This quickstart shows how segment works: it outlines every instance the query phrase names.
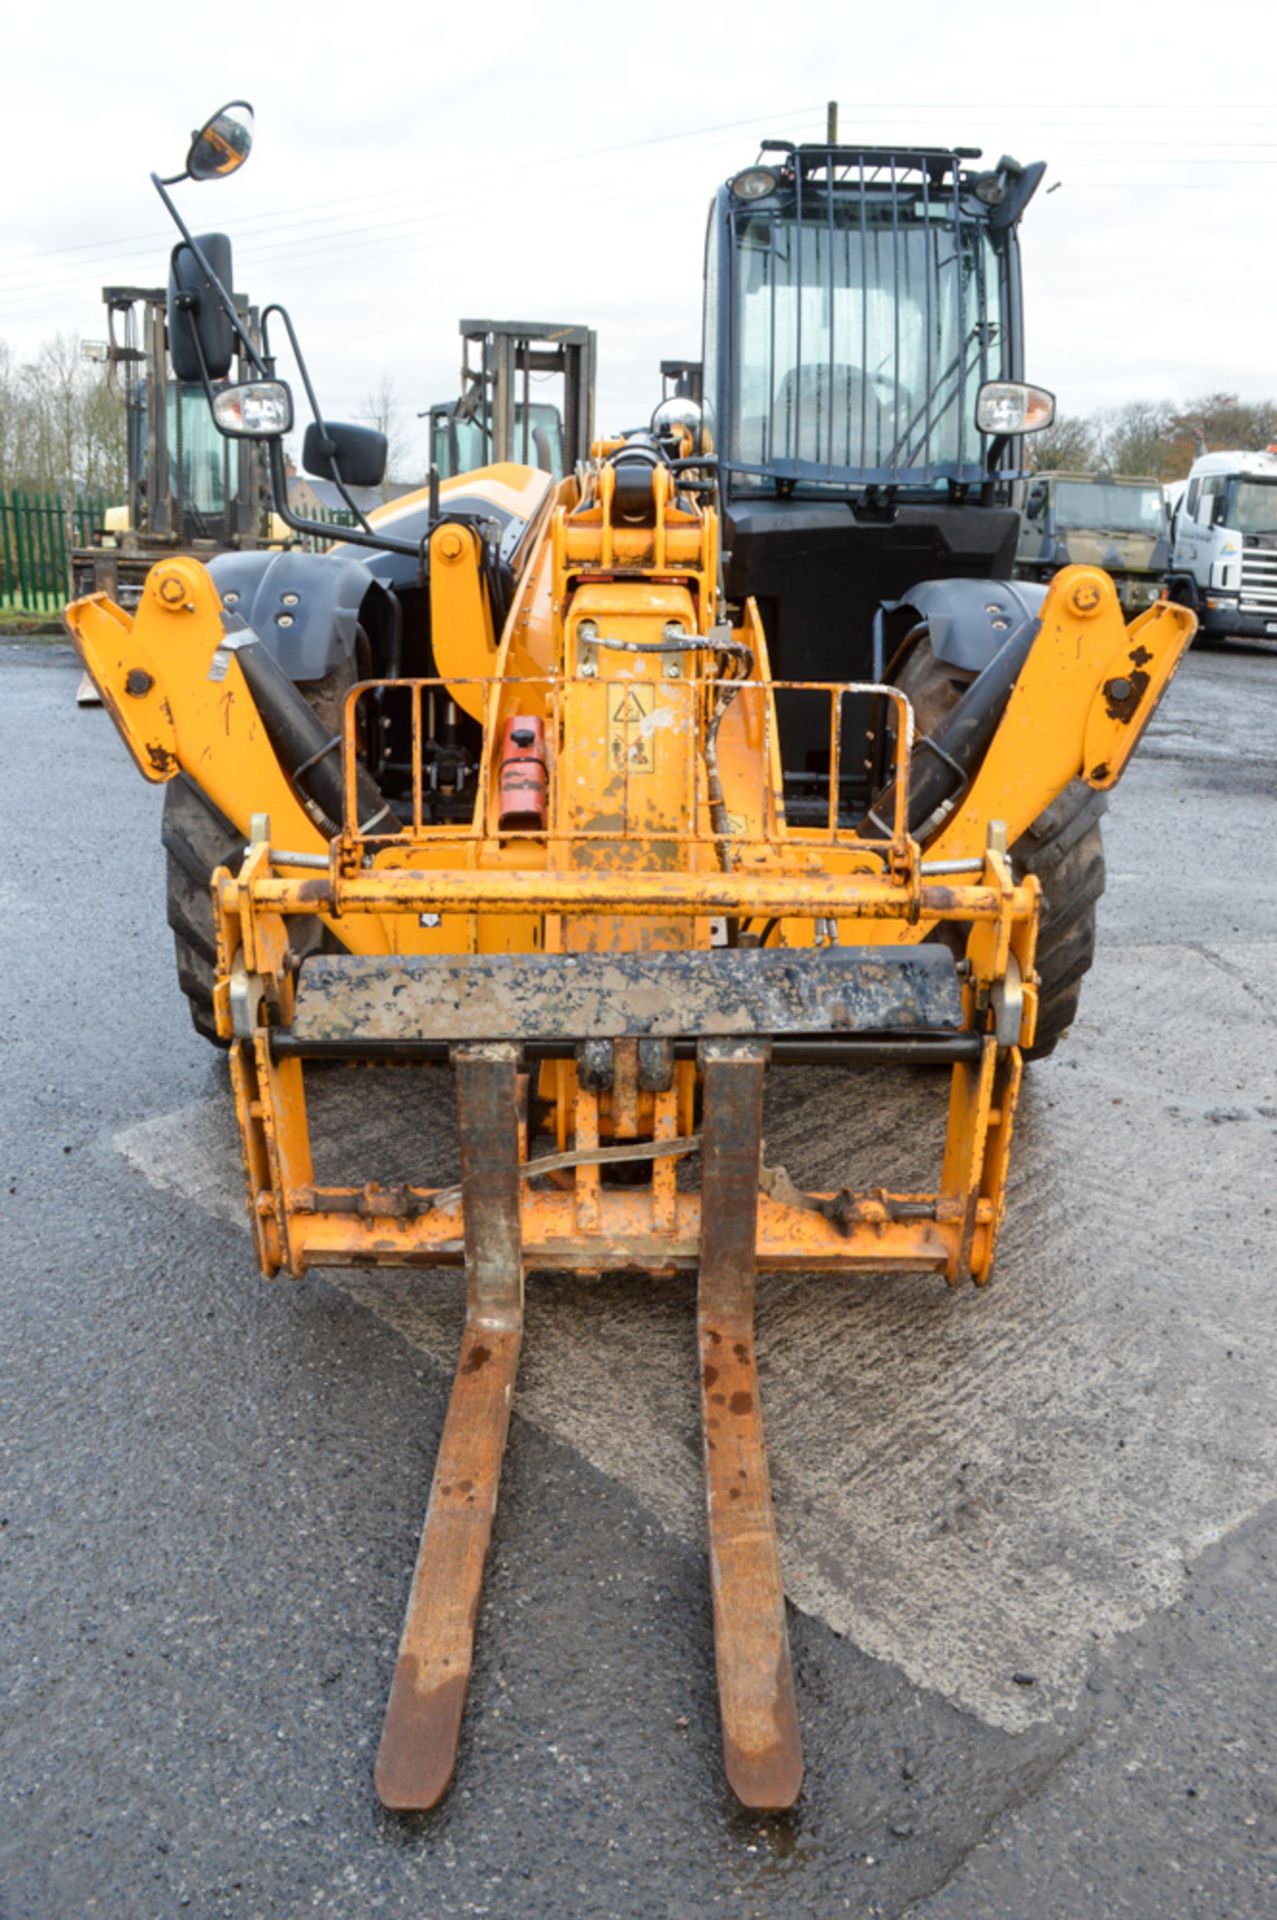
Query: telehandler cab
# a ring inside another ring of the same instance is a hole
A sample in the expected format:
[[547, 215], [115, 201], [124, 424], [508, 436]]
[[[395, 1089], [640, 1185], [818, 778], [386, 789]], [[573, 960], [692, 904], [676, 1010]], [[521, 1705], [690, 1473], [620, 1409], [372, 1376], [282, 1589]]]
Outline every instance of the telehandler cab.
[[[433, 1807], [453, 1774], [522, 1331], [525, 1274], [552, 1269], [695, 1274], [711, 1578], [725, 1773], [746, 1807], [780, 1810], [799, 1795], [803, 1767], [759, 1400], [753, 1309], [754, 1274], [928, 1271], [983, 1285], [993, 1269], [1023, 1057], [1052, 1047], [1073, 1014], [1103, 872], [1097, 817], [1193, 633], [1191, 612], [1158, 603], [1127, 627], [1107, 575], [1074, 565], [1045, 588], [1011, 585], [1024, 435], [1050, 420], [1051, 397], [1024, 383], [1017, 224], [1042, 171], [960, 150], [773, 144], [715, 194], [706, 259], [703, 408], [673, 397], [644, 432], [597, 443], [586, 469], [563, 479], [508, 463], [458, 477], [356, 523], [341, 551], [162, 561], [132, 616], [97, 595], [72, 605], [68, 624], [142, 774], [163, 783], [180, 979], [199, 1026], [227, 1047], [261, 1269], [464, 1263], [469, 1307], [375, 1772], [387, 1807]], [[764, 1157], [761, 1108], [767, 1061], [942, 1064], [949, 1072], [947, 1139], [933, 1186], [808, 1192]], [[319, 1060], [453, 1066], [459, 1111], [461, 1184], [322, 1184], [312, 1163], [304, 1075]], [[283, 447], [293, 408], [268, 342], [289, 317], [268, 307], [252, 379], [212, 394], [233, 349], [229, 242], [194, 238], [180, 225], [172, 291], [222, 430], [264, 441], [284, 518]], [[377, 480], [385, 445], [314, 412], [304, 463], [344, 488]], [[202, 178], [246, 156], [248, 115], [236, 107], [195, 136], [187, 171]]]

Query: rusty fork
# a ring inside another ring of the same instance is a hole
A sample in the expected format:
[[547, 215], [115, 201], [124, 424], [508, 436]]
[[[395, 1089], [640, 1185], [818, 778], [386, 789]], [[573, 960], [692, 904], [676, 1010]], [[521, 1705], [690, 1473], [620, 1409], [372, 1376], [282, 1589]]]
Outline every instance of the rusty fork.
[[[429, 1810], [444, 1796], [454, 1770], [474, 1647], [475, 1625], [496, 1504], [522, 1332], [523, 1298], [516, 1045], [501, 1043], [454, 1048], [463, 1179], [467, 1294], [466, 1326], [439, 1450], [376, 1766], [376, 1787], [383, 1804], [396, 1811]], [[704, 1094], [702, 1209], [698, 1319], [709, 1551], [724, 1762], [729, 1784], [746, 1808], [773, 1812], [793, 1805], [801, 1786], [803, 1767], [759, 1398], [753, 1321], [765, 1044], [719, 1040], [703, 1044]]]
[[781, 1811], [793, 1805], [802, 1785], [803, 1763], [761, 1412], [754, 1337], [756, 1230], [766, 1047], [757, 1042], [702, 1042], [704, 1081], [702, 1198], [698, 1322], [709, 1553], [724, 1766], [733, 1793], [750, 1810]]
[[497, 1498], [523, 1326], [523, 1270], [520, 1221], [517, 1046], [496, 1042], [454, 1049], [461, 1153], [467, 1290], [466, 1324], [434, 1474], [375, 1771], [376, 1790], [383, 1804], [394, 1811], [427, 1810], [439, 1803], [453, 1775], [473, 1652], [476, 1619]]

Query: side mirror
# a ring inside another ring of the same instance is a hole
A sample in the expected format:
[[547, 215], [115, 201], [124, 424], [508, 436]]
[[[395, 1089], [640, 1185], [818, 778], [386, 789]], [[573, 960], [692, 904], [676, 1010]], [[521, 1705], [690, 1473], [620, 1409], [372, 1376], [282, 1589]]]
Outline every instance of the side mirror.
[[232, 101], [218, 110], [192, 137], [186, 160], [186, 176], [196, 181], [226, 176], [242, 166], [251, 153], [253, 133], [253, 108], [246, 101]]
[[1032, 487], [1027, 498], [1025, 512], [1028, 519], [1038, 519], [1045, 510], [1047, 499], [1045, 487], [1039, 486]]
[[[202, 268], [191, 247], [183, 243], [172, 250], [167, 299], [167, 323], [170, 357], [175, 379], [184, 383], [223, 379], [228, 372], [234, 359], [235, 333], [216, 287]], [[198, 237], [198, 244], [221, 287], [231, 292], [233, 278], [231, 242], [223, 233]]]
[[1222, 491], [1215, 495], [1213, 502], [1211, 521], [1212, 525], [1217, 526], [1225, 524], [1227, 495]]
[[302, 464], [305, 471], [315, 477], [330, 480], [334, 477], [334, 468], [345, 486], [378, 488], [384, 479], [388, 452], [388, 438], [376, 429], [362, 425], [330, 422], [322, 429], [316, 421], [307, 427], [303, 443]]

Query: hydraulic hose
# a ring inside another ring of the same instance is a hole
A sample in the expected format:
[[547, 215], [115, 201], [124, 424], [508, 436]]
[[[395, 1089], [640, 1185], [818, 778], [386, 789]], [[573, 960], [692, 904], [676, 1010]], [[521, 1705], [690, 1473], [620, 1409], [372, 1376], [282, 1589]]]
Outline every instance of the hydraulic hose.
[[[907, 814], [908, 830], [925, 845], [939, 828], [960, 793], [965, 790], [993, 738], [1007, 702], [1042, 622], [1028, 617], [965, 691], [935, 734], [914, 741]], [[861, 835], [891, 835], [895, 804], [895, 779], [882, 788], [857, 830]]]
[[[340, 735], [331, 735], [260, 639], [241, 645], [235, 653], [271, 744], [287, 776], [320, 828], [331, 836], [339, 831], [344, 801]], [[362, 834], [397, 833], [401, 824], [366, 768], [359, 766], [357, 778], [358, 827]]]

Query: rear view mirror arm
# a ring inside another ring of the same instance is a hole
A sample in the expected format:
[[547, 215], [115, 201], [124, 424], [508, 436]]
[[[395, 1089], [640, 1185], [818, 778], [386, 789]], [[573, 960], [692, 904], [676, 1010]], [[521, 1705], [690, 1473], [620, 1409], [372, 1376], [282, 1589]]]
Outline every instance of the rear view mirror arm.
[[[276, 302], [263, 309], [261, 320], [264, 356], [273, 378], [275, 362], [269, 348], [269, 320], [272, 315], [278, 315], [287, 333], [293, 357], [297, 366], [313, 419], [326, 436], [327, 430], [296, 331], [287, 310]], [[367, 533], [371, 531], [368, 520], [349, 492], [341, 476], [336, 460], [332, 458], [330, 465], [332, 479], [348, 510], [354, 515], [357, 526]]]
[[337, 542], [408, 555], [420, 561], [422, 542], [405, 540], [374, 531], [366, 526], [338, 527], [333, 524], [306, 519], [294, 513], [288, 502], [282, 436], [267, 441], [274, 508], [285, 525], [293, 531], [320, 538], [327, 542]]

